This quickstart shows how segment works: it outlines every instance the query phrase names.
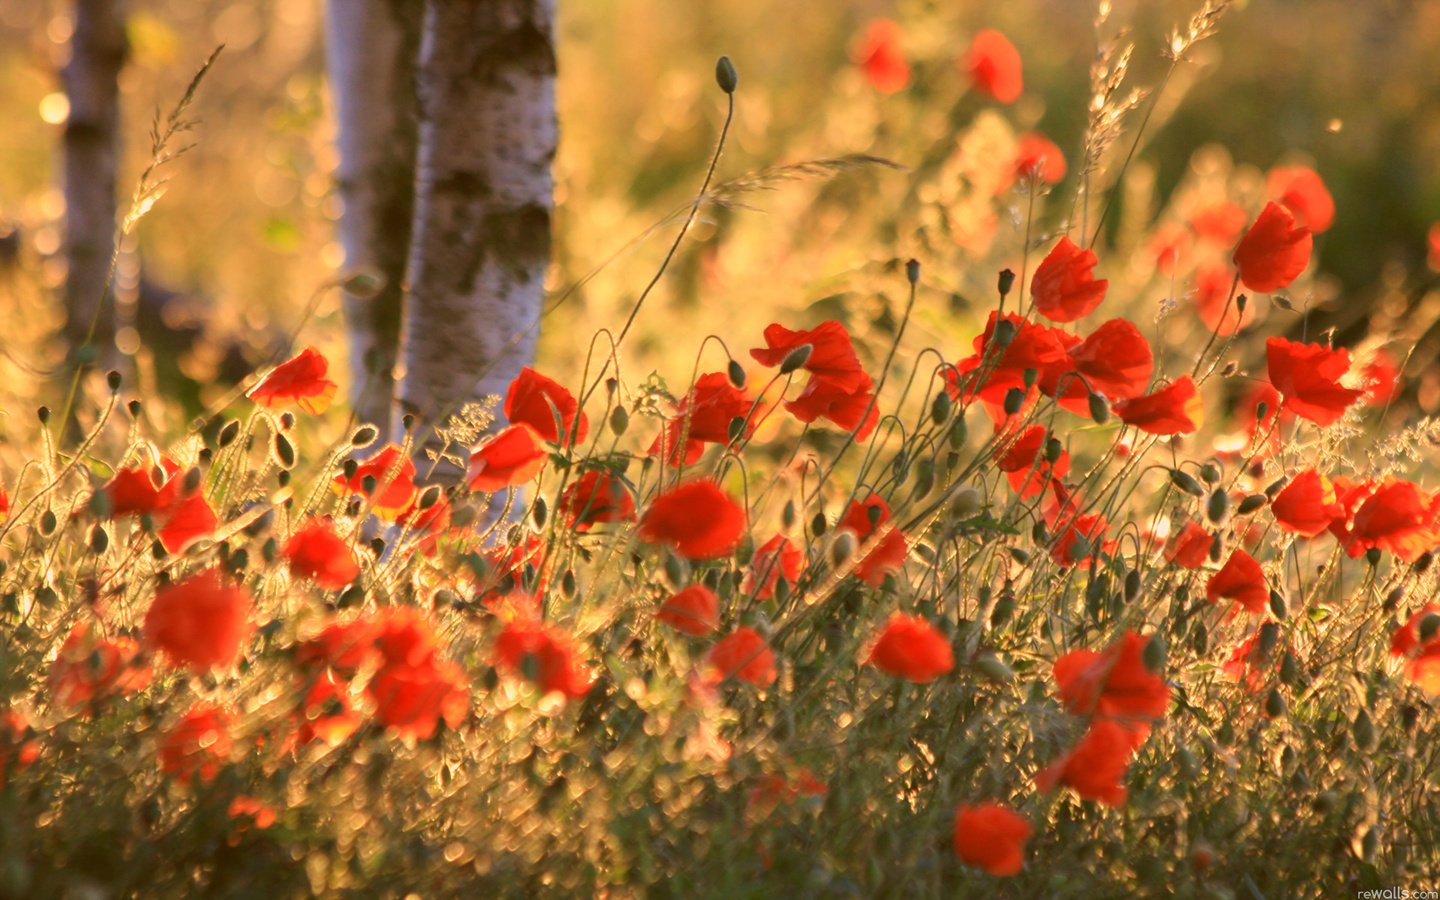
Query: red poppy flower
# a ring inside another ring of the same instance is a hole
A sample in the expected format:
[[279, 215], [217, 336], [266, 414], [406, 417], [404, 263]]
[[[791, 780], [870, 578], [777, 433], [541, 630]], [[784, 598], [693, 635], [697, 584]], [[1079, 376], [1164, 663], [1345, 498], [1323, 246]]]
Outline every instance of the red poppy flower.
[[673, 546], [678, 554], [689, 559], [711, 559], [727, 555], [738, 546], [747, 525], [745, 510], [711, 480], [701, 479], [682, 484], [663, 493], [654, 499], [640, 520], [637, 534], [642, 541], [667, 543]]
[[1255, 222], [1241, 239], [1234, 253], [1233, 262], [1239, 271], [1242, 283], [1250, 290], [1259, 293], [1273, 293], [1290, 285], [1309, 265], [1313, 242], [1310, 230], [1297, 225], [1293, 216], [1288, 210], [1272, 201], [1268, 203]]
[[338, 537], [327, 521], [315, 519], [294, 533], [282, 548], [281, 555], [286, 558], [290, 572], [300, 578], [310, 578], [326, 590], [340, 590], [352, 583], [361, 572], [348, 542]]
[[1427, 264], [1433, 271], [1440, 271], [1440, 221], [1431, 225], [1427, 233]]
[[1183, 568], [1193, 569], [1202, 567], [1208, 558], [1214, 537], [1203, 527], [1194, 521], [1188, 521], [1182, 531], [1172, 536], [1166, 545], [1165, 552], [1166, 560]]
[[[1384, 407], [1398, 395], [1400, 387], [1399, 380], [1401, 373], [1399, 363], [1387, 349], [1379, 347], [1362, 369], [1362, 382], [1365, 392], [1363, 400], [1367, 405], [1375, 407]], [[1, 522], [4, 515], [0, 515]]]
[[867, 25], [863, 36], [854, 53], [854, 59], [864, 72], [867, 79], [876, 90], [887, 94], [896, 92], [905, 88], [910, 78], [910, 67], [901, 47], [902, 32], [900, 26], [891, 19], [875, 19]]
[[[583, 411], [579, 411], [576, 399], [564, 386], [526, 366], [510, 385], [504, 404], [504, 414], [511, 424], [527, 424], [545, 440], [554, 443], [569, 443], [571, 431], [575, 432], [575, 442], [583, 442], [588, 434], [588, 419]], [[557, 426], [557, 413], [564, 440]]]
[[[1038, 384], [1056, 385], [1065, 373], [1072, 370], [1073, 362], [1067, 351], [1081, 340], [1058, 329], [1024, 320], [1011, 313], [1001, 318], [992, 310], [984, 332], [973, 340], [974, 355], [957, 363], [955, 369], [946, 371], [947, 386], [958, 401], [967, 402], [977, 396], [988, 403], [1001, 404], [1008, 389], [1025, 387], [1025, 371], [1031, 369], [1039, 374]], [[1004, 348], [996, 346], [995, 333], [1000, 321], [1009, 323], [1005, 328], [1013, 333], [1012, 339]], [[972, 371], [984, 376], [979, 384], [968, 385]]]
[[442, 719], [452, 729], [459, 726], [469, 706], [468, 681], [459, 666], [449, 661], [432, 659], [421, 665], [386, 665], [374, 674], [366, 686], [366, 692], [374, 702], [377, 721], [406, 739], [425, 740], [431, 738]]
[[1335, 214], [1334, 200], [1320, 177], [1311, 167], [1298, 166], [1278, 166], [1271, 169], [1267, 176], [1267, 192], [1294, 215], [1297, 224], [1317, 234], [1327, 231], [1333, 223]]
[[1022, 180], [1032, 178], [1037, 181], [1048, 184], [1056, 184], [1064, 178], [1067, 170], [1066, 160], [1061, 150], [1048, 138], [1042, 134], [1031, 132], [1021, 136], [1018, 143], [1014, 167], [1015, 178]]
[[1154, 722], [1163, 718], [1168, 710], [1170, 691], [1163, 678], [1150, 670], [1143, 660], [1145, 649], [1153, 638], [1127, 630], [1120, 640], [1102, 652], [1083, 650], [1071, 651], [1055, 661], [1053, 672], [1063, 704], [1071, 714], [1114, 720], [1145, 738]]
[[1082, 798], [1095, 800], [1117, 808], [1124, 804], [1128, 793], [1122, 782], [1134, 752], [1144, 740], [1143, 736], [1110, 719], [1100, 719], [1093, 722], [1084, 737], [1069, 753], [1036, 774], [1035, 783], [1041, 791], [1050, 791], [1061, 785], [1072, 786]]
[[1283, 406], [1291, 413], [1321, 426], [1327, 426], [1339, 418], [1365, 392], [1341, 386], [1340, 379], [1348, 373], [1350, 366], [1350, 355], [1344, 348], [1332, 349], [1319, 344], [1303, 344], [1282, 338], [1269, 338], [1267, 342], [1267, 362], [1270, 381], [1283, 397]]
[[363, 722], [361, 715], [355, 711], [350, 701], [346, 683], [333, 672], [327, 671], [314, 677], [305, 691], [300, 705], [292, 717], [297, 727], [289, 749], [306, 746], [315, 741], [320, 741], [331, 747], [337, 747], [357, 731]]
[[593, 678], [582, 663], [570, 637], [554, 627], [535, 621], [516, 620], [508, 623], [496, 641], [494, 664], [502, 673], [524, 677], [531, 681], [545, 694], [558, 692], [568, 698], [584, 697], [592, 686]]
[[296, 645], [295, 656], [297, 664], [304, 668], [328, 668], [347, 678], [353, 678], [360, 668], [378, 656], [375, 644], [380, 624], [374, 617], [366, 616], [347, 622], [335, 622], [328, 625], [315, 636]]
[[[227, 807], [227, 815], [233, 819], [238, 820], [236, 824], [237, 833], [252, 827], [262, 830], [267, 829], [273, 825], [277, 819], [276, 810], [255, 797], [247, 795], [237, 795]], [[236, 836], [233, 832], [231, 838]]]
[[1189, 224], [1198, 237], [1220, 247], [1231, 247], [1243, 231], [1248, 220], [1245, 210], [1236, 203], [1229, 201], [1222, 201], [1198, 209], [1190, 217]]
[[84, 621], [74, 625], [49, 669], [48, 684], [54, 703], [62, 707], [91, 709], [100, 701], [113, 696], [122, 696], [144, 689], [151, 681], [151, 667], [142, 659], [139, 644], [131, 638], [123, 636], [109, 639], [92, 635]]
[[[181, 480], [174, 477], [180, 470], [179, 464], [169, 457], [164, 457], [158, 469], [142, 466], [133, 466], [117, 470], [112, 478], [103, 488], [109, 501], [110, 513], [113, 517], [146, 514], [159, 514], [167, 511], [175, 505], [179, 498]], [[155, 475], [163, 476], [157, 483]]]
[[0, 524], [9, 518], [11, 507], [11, 502], [7, 491], [2, 487], [0, 487]]
[[5, 710], [0, 716], [0, 788], [5, 785], [11, 775], [26, 768], [39, 758], [40, 748], [35, 738], [35, 733], [30, 723], [22, 712], [12, 707]]
[[648, 451], [651, 456], [664, 454], [671, 465], [691, 465], [699, 460], [707, 443], [727, 444], [731, 441], [730, 424], [737, 419], [745, 422], [744, 435], [748, 437], [757, 428], [760, 410], [756, 409], [752, 416], [753, 401], [744, 390], [734, 386], [726, 373], [718, 372], [701, 376], [679, 407], [676, 418], [668, 422]]
[[1070, 567], [1098, 552], [1108, 552], [1114, 542], [1106, 542], [1102, 539], [1108, 530], [1108, 522], [1102, 514], [1075, 515], [1071, 513], [1056, 519], [1054, 540], [1051, 547], [1051, 557], [1059, 566]]
[[871, 435], [878, 421], [878, 409], [874, 400], [873, 383], [868, 375], [862, 373], [863, 379], [859, 388], [848, 390], [827, 379], [813, 376], [797, 399], [785, 402], [786, 409], [799, 420], [806, 423], [812, 423], [821, 418], [827, 419], [842, 429], [854, 433], [856, 441], [864, 441]]
[[[1115, 319], [1103, 323], [1081, 342], [1067, 351], [1076, 371], [1083, 375], [1091, 389], [1113, 399], [1133, 398], [1143, 394], [1153, 371], [1153, 353], [1147, 340], [1134, 324], [1124, 319]], [[1077, 379], [1076, 385], [1082, 394], [1087, 393]]]
[[665, 600], [656, 615], [657, 619], [688, 635], [702, 637], [712, 633], [719, 625], [719, 598], [705, 585], [696, 584], [688, 586]]
[[295, 357], [277, 366], [248, 392], [248, 396], [256, 403], [269, 408], [293, 404], [308, 414], [318, 415], [328, 409], [337, 390], [338, 384], [325, 378], [328, 371], [328, 362], [314, 347], [307, 347]]
[[1023, 91], [1022, 65], [1020, 55], [1012, 43], [1001, 33], [992, 29], [983, 29], [976, 34], [962, 64], [962, 68], [968, 72], [971, 83], [975, 89], [992, 97], [1001, 103], [1013, 103]]
[[762, 365], [772, 367], [781, 365], [792, 352], [805, 345], [811, 346], [811, 351], [802, 369], [830, 383], [841, 392], [849, 393], [868, 388], [869, 378], [861, 367], [848, 331], [839, 321], [824, 321], [812, 330], [792, 331], [777, 323], [767, 326], [764, 332], [766, 347], [750, 350], [751, 356]]
[[1024, 499], [1029, 499], [1040, 494], [1052, 479], [1064, 478], [1070, 467], [1070, 456], [1064, 449], [1053, 462], [1040, 456], [1049, 436], [1049, 431], [1043, 425], [1033, 425], [1028, 427], [997, 457], [996, 464], [1001, 471], [1006, 473], [1012, 488]]
[[493, 493], [530, 481], [541, 471], [548, 456], [538, 434], [526, 424], [515, 424], [507, 427], [488, 438], [471, 451], [467, 476], [469, 489], [474, 492]]
[[382, 666], [399, 666], [422, 667], [436, 660], [439, 650], [439, 641], [429, 618], [417, 608], [406, 606], [393, 606], [380, 609], [372, 617], [374, 630], [373, 643], [381, 658]]
[[253, 602], [244, 588], [230, 583], [217, 568], [211, 568], [158, 591], [145, 617], [143, 633], [147, 643], [166, 654], [173, 664], [187, 666], [197, 673], [232, 663], [239, 654], [243, 642], [250, 632], [249, 613]]
[[732, 677], [759, 687], [765, 687], [772, 683], [777, 676], [774, 654], [763, 637], [750, 627], [741, 627], [712, 646], [706, 657], [707, 676], [710, 681], [718, 683]]
[[168, 517], [157, 533], [162, 544], [170, 553], [179, 553], [198, 541], [213, 537], [218, 524], [218, 517], [199, 490], [183, 498], [172, 508]]
[[[417, 474], [414, 462], [403, 454], [402, 449], [394, 444], [388, 444], [375, 455], [357, 466], [354, 476], [347, 480], [342, 472], [333, 481], [344, 491], [367, 498], [373, 510], [379, 515], [392, 517], [410, 506], [417, 493], [414, 481]], [[374, 480], [373, 491], [366, 492], [365, 482], [368, 477]]]
[[[886, 502], [880, 496], [872, 494], [862, 501], [852, 501], [837, 526], [852, 531], [863, 554], [853, 571], [855, 576], [871, 586], [878, 587], [889, 574], [900, 571], [910, 551], [906, 537], [898, 528], [890, 527], [891, 512]], [[870, 545], [874, 542], [867, 552], [864, 548]]]
[[1430, 616], [1440, 615], [1440, 607], [1431, 602], [1415, 613], [1392, 634], [1391, 651], [1394, 656], [1407, 658], [1406, 669], [1407, 677], [1428, 694], [1440, 696], [1440, 629], [1428, 629], [1431, 633], [1422, 635], [1422, 623]]
[[1197, 431], [1204, 424], [1204, 403], [1193, 380], [1189, 375], [1182, 375], [1179, 379], [1145, 396], [1117, 401], [1111, 408], [1122, 421], [1147, 433], [1158, 435], [1188, 434]]
[[804, 553], [785, 536], [777, 534], [758, 549], [752, 558], [741, 590], [759, 600], [767, 600], [773, 597], [780, 578], [792, 583], [797, 581], [804, 563]]
[[202, 702], [195, 705], [165, 734], [158, 749], [158, 754], [161, 770], [182, 783], [190, 783], [196, 778], [205, 783], [212, 781], [229, 758], [233, 744], [229, 734], [230, 714], [214, 705]]
[[1356, 507], [1350, 529], [1352, 543], [1347, 549], [1353, 557], [1371, 548], [1387, 551], [1407, 562], [1413, 562], [1440, 543], [1436, 520], [1440, 509], [1440, 497], [1428, 494], [1410, 481], [1390, 480], [1379, 485]]
[[1255, 322], [1257, 304], [1249, 303], [1242, 313], [1236, 300], [1235, 273], [1228, 266], [1207, 263], [1198, 267], [1194, 275], [1194, 286], [1190, 296], [1198, 314], [1208, 330], [1223, 336], [1234, 334]]
[[1234, 649], [1226, 662], [1222, 664], [1222, 671], [1235, 680], [1249, 693], [1256, 693], [1263, 688], [1266, 675], [1266, 668], [1272, 654], [1260, 652], [1260, 634], [1258, 630]]
[[890, 617], [872, 646], [865, 661], [890, 674], [917, 683], [926, 683], [953, 670], [954, 658], [950, 641], [923, 618], [896, 613]]
[[1082, 250], [1067, 237], [1063, 237], [1038, 266], [1032, 279], [1031, 290], [1036, 310], [1042, 315], [1055, 322], [1066, 323], [1080, 319], [1094, 310], [1104, 300], [1109, 280], [1095, 280], [1093, 271], [1098, 261], [1094, 250]]
[[1025, 817], [998, 803], [983, 803], [975, 805], [962, 805], [956, 809], [953, 840], [955, 852], [962, 861], [997, 876], [1017, 875], [1023, 867], [1025, 845], [1032, 833], [1032, 829]]
[[1281, 528], [1304, 537], [1313, 537], [1327, 530], [1335, 519], [1345, 515], [1344, 509], [1338, 504], [1333, 482], [1311, 467], [1296, 475], [1275, 497], [1271, 504], [1271, 510]]
[[1232, 554], [1223, 567], [1208, 580], [1206, 590], [1206, 598], [1212, 604], [1224, 599], [1234, 600], [1240, 607], [1251, 613], [1264, 613], [1269, 603], [1269, 591], [1264, 572], [1259, 563], [1245, 551], [1237, 549]]
[[557, 505], [557, 511], [578, 531], [587, 531], [593, 524], [631, 521], [634, 517], [635, 505], [628, 488], [621, 478], [604, 469], [592, 469], [585, 472], [562, 492]]
[[1190, 231], [1183, 225], [1172, 223], [1157, 228], [1148, 240], [1148, 251], [1155, 261], [1155, 265], [1158, 273], [1167, 277], [1173, 276], [1180, 267], [1182, 262], [1188, 262], [1191, 250], [1192, 238]]
[[818, 779], [809, 768], [800, 768], [792, 780], [780, 773], [774, 773], [761, 777], [748, 793], [747, 802], [747, 813], [750, 818], [757, 821], [767, 819], [780, 804], [793, 802], [802, 797], [823, 797], [828, 791], [826, 785]]

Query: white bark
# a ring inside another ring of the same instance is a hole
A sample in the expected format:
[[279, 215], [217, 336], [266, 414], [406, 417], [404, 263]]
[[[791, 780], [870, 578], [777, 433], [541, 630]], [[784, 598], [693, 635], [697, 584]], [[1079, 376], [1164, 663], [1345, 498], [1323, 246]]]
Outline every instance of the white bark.
[[398, 358], [402, 298], [413, 211], [418, 115], [415, 76], [422, 11], [420, 0], [330, 0], [327, 13], [327, 65], [333, 98], [340, 160], [337, 185], [344, 207], [338, 230], [348, 273], [368, 273], [380, 279], [379, 291], [367, 296], [346, 293], [344, 301], [350, 352], [350, 393], [352, 407], [360, 420], [388, 427], [392, 417], [395, 366]]
[[[427, 5], [419, 72], [422, 105], [415, 222], [408, 267], [400, 406], [426, 426], [439, 425], [466, 402], [504, 393], [508, 384], [532, 355], [550, 248], [550, 221], [553, 199], [551, 168], [557, 137], [555, 106], [554, 0], [432, 0]], [[443, 480], [459, 476], [453, 468], [443, 467], [435, 473]], [[432, 450], [440, 445], [431, 432], [427, 442]]]
[[105, 358], [113, 355], [113, 304], [102, 308], [116, 233], [116, 188], [119, 141], [119, 75], [127, 53], [124, 19], [125, 3], [120, 0], [76, 0], [70, 60], [62, 75], [71, 110], [63, 134], [66, 213], [65, 252], [67, 266], [65, 338], [74, 346], [84, 343], [95, 321], [95, 342]]

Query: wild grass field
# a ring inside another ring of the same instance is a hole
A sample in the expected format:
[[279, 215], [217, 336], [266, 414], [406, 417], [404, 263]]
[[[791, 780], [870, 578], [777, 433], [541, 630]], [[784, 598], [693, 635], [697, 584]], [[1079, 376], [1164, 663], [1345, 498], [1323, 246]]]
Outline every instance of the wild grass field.
[[[497, 396], [461, 409], [442, 429], [464, 483], [434, 485], [419, 423], [390, 434], [346, 409], [323, 88], [307, 64], [313, 5], [143, 4], [132, 25], [140, 79], [165, 71], [161, 122], [205, 58], [197, 38], [250, 34], [203, 73], [179, 136], [197, 149], [163, 164], [169, 191], [127, 219], [116, 294], [150, 270], [195, 287], [187, 307], [217, 305], [205, 332], [179, 351], [139, 344], [111, 369], [59, 346], [54, 198], [33, 110], [0, 161], [0, 197], [16, 229], [0, 278], [5, 320], [0, 479], [0, 896], [1220, 897], [1435, 896], [1440, 889], [1440, 600], [1439, 373], [1431, 329], [1440, 318], [1440, 213], [1428, 119], [1406, 146], [1411, 189], [1387, 195], [1360, 162], [1390, 146], [1383, 120], [1428, 110], [1424, 52], [1440, 41], [1440, 3], [1337, 22], [1293, 2], [853, 4], [835, 16], [744, 0], [725, 11], [613, 1], [565, 12], [556, 256], [540, 357]], [[1339, 41], [1324, 91], [1259, 38], [1290, 21], [1289, 42]], [[6, 33], [54, 44], [61, 11], [0, 13]], [[11, 52], [11, 104], [45, 112], [46, 91]], [[1402, 34], [1390, 63], [1415, 79], [1358, 65], [1365, 42]], [[219, 374], [225, 346], [250, 362], [237, 384]], [[681, 46], [659, 58], [623, 46]]]

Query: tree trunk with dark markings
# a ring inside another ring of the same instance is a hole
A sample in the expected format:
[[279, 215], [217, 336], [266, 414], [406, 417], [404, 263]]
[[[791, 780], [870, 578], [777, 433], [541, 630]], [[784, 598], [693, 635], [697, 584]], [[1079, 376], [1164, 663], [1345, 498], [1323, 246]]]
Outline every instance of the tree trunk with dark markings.
[[[551, 168], [557, 137], [555, 99], [554, 0], [433, 0], [427, 5], [418, 77], [422, 104], [415, 221], [408, 263], [400, 410], [415, 414], [422, 426], [440, 425], [467, 402], [504, 393], [510, 381], [532, 357], [550, 250], [550, 222], [553, 199]], [[444, 463], [434, 472], [440, 480], [456, 480], [461, 472]], [[437, 450], [441, 442], [430, 432], [424, 449]]]

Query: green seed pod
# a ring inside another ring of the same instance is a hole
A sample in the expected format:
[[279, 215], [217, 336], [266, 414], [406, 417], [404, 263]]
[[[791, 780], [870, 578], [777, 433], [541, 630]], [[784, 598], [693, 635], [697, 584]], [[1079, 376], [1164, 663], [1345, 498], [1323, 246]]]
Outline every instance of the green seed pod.
[[1045, 450], [1045, 458], [1047, 462], [1052, 463], [1057, 462], [1064, 451], [1063, 444], [1056, 438], [1052, 436], [1046, 439]]
[[742, 416], [736, 416], [730, 420], [727, 426], [727, 436], [728, 442], [733, 443], [737, 441], [743, 436], [746, 426], [746, 417]]
[[1221, 475], [1221, 471], [1215, 464], [1207, 462], [1199, 468], [1199, 475], [1206, 485], [1213, 487], [1219, 482]]
[[623, 435], [628, 428], [629, 420], [629, 416], [626, 410], [621, 406], [616, 406], [612, 410], [608, 418], [608, 425], [612, 433], [618, 437]]
[[1377, 566], [1382, 558], [1381, 550], [1377, 547], [1371, 547], [1366, 552], [1365, 557], [1369, 565], [1373, 567]]
[[118, 392], [123, 382], [122, 376], [120, 372], [116, 370], [112, 370], [107, 373], [107, 385], [112, 393]]
[[753, 539], [750, 535], [746, 534], [742, 538], [734, 553], [736, 562], [741, 566], [748, 565], [753, 558], [756, 549], [754, 543]]
[[1022, 375], [1022, 381], [1027, 391], [1034, 386], [1038, 380], [1039, 372], [1036, 368], [1030, 367], [1023, 370]]
[[919, 284], [921, 272], [921, 265], [919, 261], [913, 258], [906, 261], [905, 267], [907, 280], [912, 286]]

